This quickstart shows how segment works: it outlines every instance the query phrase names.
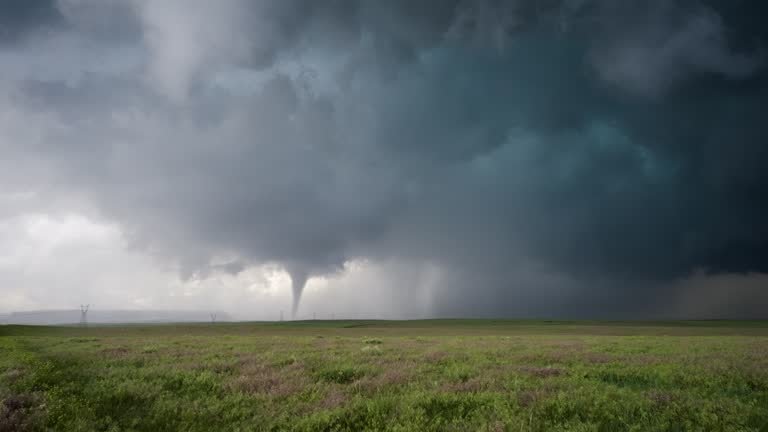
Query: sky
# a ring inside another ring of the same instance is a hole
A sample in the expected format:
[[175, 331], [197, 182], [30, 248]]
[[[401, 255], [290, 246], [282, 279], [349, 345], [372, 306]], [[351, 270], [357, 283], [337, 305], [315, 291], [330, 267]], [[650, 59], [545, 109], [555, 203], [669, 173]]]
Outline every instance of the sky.
[[762, 0], [192, 0], [4, 0], [0, 6], [0, 312], [77, 308], [84, 303], [103, 310], [216, 310], [238, 319], [321, 318], [493, 317], [643, 319], [666, 318], [768, 318], [768, 96], [768, 28], [761, 22], [768, 9]]

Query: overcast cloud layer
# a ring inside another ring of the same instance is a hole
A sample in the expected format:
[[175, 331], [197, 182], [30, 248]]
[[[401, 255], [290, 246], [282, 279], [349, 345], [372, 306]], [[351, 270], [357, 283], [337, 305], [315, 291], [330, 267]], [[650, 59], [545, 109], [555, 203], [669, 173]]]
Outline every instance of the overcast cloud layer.
[[390, 316], [715, 317], [756, 317], [768, 311], [768, 124], [768, 32], [759, 18], [768, 12], [760, 0], [508, 0], [279, 0], [12, 0], [0, 5], [0, 291], [14, 307], [72, 307], [96, 297], [114, 307], [210, 307], [271, 319], [278, 309], [290, 310], [290, 275], [296, 300], [310, 278], [303, 309], [329, 314]]

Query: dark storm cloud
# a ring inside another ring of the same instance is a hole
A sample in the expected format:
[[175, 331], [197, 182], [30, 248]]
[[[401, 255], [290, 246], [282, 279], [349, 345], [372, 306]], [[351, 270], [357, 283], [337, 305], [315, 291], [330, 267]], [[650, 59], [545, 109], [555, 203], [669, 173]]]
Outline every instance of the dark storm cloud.
[[[247, 1], [243, 0], [98, 2], [62, 0], [54, 8], [66, 24], [35, 42], [43, 47], [76, 34], [78, 42], [65, 46], [75, 58], [104, 60], [74, 68], [64, 57], [47, 61], [47, 76], [31, 79], [8, 73], [2, 89], [4, 124], [11, 125], [0, 141], [7, 184], [56, 196], [86, 196], [107, 219], [117, 221], [137, 247], [177, 261], [186, 278], [214, 271], [236, 272], [253, 263], [278, 262], [293, 275], [297, 297], [307, 277], [339, 271], [348, 259], [398, 260], [439, 266], [444, 275], [434, 303], [436, 313], [495, 315], [614, 314], [650, 316], [660, 310], [660, 300], [692, 287], [671, 283], [703, 267], [714, 273], [768, 272], [768, 208], [765, 204], [768, 129], [762, 119], [768, 99], [764, 51], [765, 31], [753, 17], [764, 7], [758, 2], [552, 0], [548, 1]], [[37, 45], [4, 48], [34, 57]], [[113, 25], [122, 31], [111, 39], [95, 36]], [[32, 32], [46, 19], [35, 18], [22, 26]]]
[[5, 0], [2, 5], [2, 11], [0, 11], [0, 44], [15, 42], [31, 33], [48, 30], [61, 24], [62, 20], [62, 16], [56, 7], [55, 0]]
[[679, 2], [650, 2], [629, 5], [613, 2], [606, 22], [605, 37], [597, 43], [593, 58], [597, 71], [603, 80], [617, 84], [637, 93], [656, 95], [679, 83], [699, 74], [715, 74], [726, 78], [741, 79], [751, 76], [760, 65], [762, 59], [754, 57], [753, 53], [739, 53], [731, 51], [727, 40], [723, 20], [717, 12], [704, 6]]

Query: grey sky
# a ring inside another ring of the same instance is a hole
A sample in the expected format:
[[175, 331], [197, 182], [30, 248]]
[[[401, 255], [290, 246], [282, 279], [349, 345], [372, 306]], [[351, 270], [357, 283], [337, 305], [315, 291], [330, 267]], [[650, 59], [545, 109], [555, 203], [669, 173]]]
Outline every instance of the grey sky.
[[0, 310], [67, 308], [90, 302], [105, 308], [217, 309], [237, 317], [272, 319], [291, 309], [291, 281], [308, 280], [299, 313], [392, 317], [467, 316], [656, 317], [748, 317], [768, 308], [765, 280], [768, 263], [768, 207], [765, 203], [768, 90], [763, 26], [752, 18], [766, 7], [757, 1], [459, 0], [444, 1], [182, 0], [36, 0], [7, 2], [0, 6], [0, 275]]

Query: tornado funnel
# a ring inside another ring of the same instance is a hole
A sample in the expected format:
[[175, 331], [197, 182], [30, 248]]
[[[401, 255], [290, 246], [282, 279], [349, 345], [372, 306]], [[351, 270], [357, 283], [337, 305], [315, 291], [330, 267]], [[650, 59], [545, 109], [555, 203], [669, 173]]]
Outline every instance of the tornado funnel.
[[306, 271], [293, 269], [288, 271], [291, 278], [293, 299], [292, 300], [292, 305], [291, 316], [295, 320], [298, 310], [302, 293], [308, 279], [308, 275]]

